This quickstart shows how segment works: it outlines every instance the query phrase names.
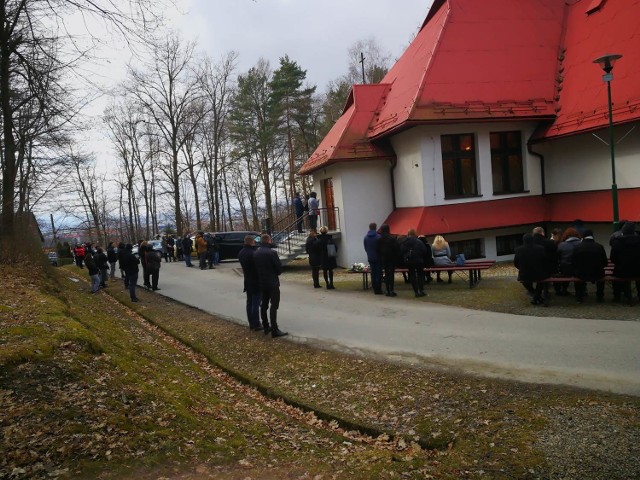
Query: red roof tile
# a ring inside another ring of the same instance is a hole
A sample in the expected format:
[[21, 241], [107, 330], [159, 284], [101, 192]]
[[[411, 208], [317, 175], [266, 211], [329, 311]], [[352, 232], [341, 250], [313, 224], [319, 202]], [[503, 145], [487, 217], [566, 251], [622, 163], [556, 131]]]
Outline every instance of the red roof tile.
[[[566, 33], [560, 67], [561, 89], [558, 93], [559, 99], [559, 110], [554, 123], [539, 136], [548, 138], [568, 135], [600, 128], [608, 124], [608, 108], [606, 83], [602, 79], [603, 71], [592, 60], [608, 53], [623, 54], [613, 68], [612, 97], [614, 123], [623, 123], [640, 119], [640, 0], [602, 0], [598, 2], [592, 1], [578, 2], [567, 7]], [[598, 7], [590, 15], [586, 11]]]
[[345, 111], [298, 173], [303, 176], [337, 162], [370, 160], [375, 159], [392, 159], [396, 156], [390, 146], [370, 142], [367, 138], [367, 131], [369, 123], [380, 102], [383, 93], [389, 86], [382, 84], [374, 85], [354, 85], [348, 101]]
[[407, 122], [441, 122], [480, 119], [513, 118], [552, 118], [554, 114], [554, 82], [558, 60], [558, 52], [562, 31], [564, 2], [556, 0], [484, 0], [449, 0], [436, 3], [421, 31], [382, 81], [392, 85], [382, 108], [372, 123], [369, 136], [373, 138], [386, 134], [398, 127], [407, 126]]

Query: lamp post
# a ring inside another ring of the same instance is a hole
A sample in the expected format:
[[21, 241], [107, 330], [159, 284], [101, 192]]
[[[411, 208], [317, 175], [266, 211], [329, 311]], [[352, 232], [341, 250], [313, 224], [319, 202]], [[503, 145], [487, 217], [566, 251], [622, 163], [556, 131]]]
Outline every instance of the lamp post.
[[226, 231], [226, 223], [224, 209], [223, 193], [222, 188], [222, 180], [220, 177], [218, 180], [218, 185], [220, 193], [220, 208], [222, 220], [222, 226], [221, 224], [222, 231]]
[[608, 101], [609, 135], [612, 175], [612, 185], [611, 189], [612, 193], [614, 231], [618, 227], [619, 220], [618, 199], [615, 168], [615, 149], [612, 108], [611, 83], [613, 76], [612, 72], [615, 62], [623, 56], [620, 54], [607, 54], [593, 60], [593, 63], [598, 63], [605, 73], [602, 78], [607, 83]]

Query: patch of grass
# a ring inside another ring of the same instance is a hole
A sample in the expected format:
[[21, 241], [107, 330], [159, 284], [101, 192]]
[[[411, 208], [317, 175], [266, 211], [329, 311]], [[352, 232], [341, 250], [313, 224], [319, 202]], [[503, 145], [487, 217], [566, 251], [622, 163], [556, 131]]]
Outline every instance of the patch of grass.
[[[567, 443], [581, 435], [588, 439], [589, 429], [605, 423], [615, 422], [623, 439], [637, 436], [640, 405], [638, 399], [559, 387], [534, 385], [482, 379], [424, 368], [412, 368], [271, 339], [248, 331], [245, 327], [219, 320], [208, 314], [172, 301], [164, 297], [141, 291], [142, 302], [131, 306], [139, 313], [247, 382], [288, 400], [363, 426], [395, 433], [433, 448], [438, 464], [427, 468], [421, 463], [422, 473], [440, 478], [462, 478], [487, 475], [491, 478], [543, 478], [551, 471], [571, 479], [570, 466], [550, 464], [548, 446], [540, 440], [558, 425], [558, 408], [580, 404], [609, 405], [606, 417], [594, 418], [578, 431], [561, 432], [553, 435], [564, 436]], [[486, 278], [473, 292], [465, 285], [441, 285], [444, 296], [474, 298], [485, 286], [488, 294], [494, 290], [490, 282], [510, 282], [506, 279]], [[626, 443], [619, 439], [619, 444], [609, 446], [619, 460], [634, 472], [640, 472], [640, 463], [631, 453], [625, 454]], [[571, 466], [593, 461], [586, 443], [565, 460]], [[615, 475], [615, 462], [599, 465], [603, 478], [625, 478]], [[127, 293], [114, 288], [112, 295], [127, 303]]]
[[[4, 434], [0, 454], [0, 477], [23, 478], [118, 478], [123, 477], [156, 478], [153, 473], [138, 475], [141, 469], [146, 472], [189, 472], [198, 477], [205, 471], [218, 478], [244, 478], [250, 472], [256, 478], [292, 478], [321, 476], [325, 478], [392, 478], [405, 473], [414, 478], [419, 478], [415, 472], [425, 461], [425, 452], [415, 452], [396, 462], [389, 448], [346, 440], [338, 434], [315, 426], [261, 401], [209, 374], [188, 355], [146, 327], [128, 310], [104, 294], [90, 295], [85, 282], [75, 283], [63, 277], [51, 282], [44, 273], [41, 280], [15, 267], [5, 267], [0, 278], [0, 288], [10, 293], [2, 300], [12, 314], [0, 317], [4, 347], [21, 346], [23, 353], [7, 355], [0, 373], [0, 428]], [[179, 312], [182, 318], [191, 313], [189, 308]], [[70, 270], [58, 269], [63, 276], [71, 275]]]

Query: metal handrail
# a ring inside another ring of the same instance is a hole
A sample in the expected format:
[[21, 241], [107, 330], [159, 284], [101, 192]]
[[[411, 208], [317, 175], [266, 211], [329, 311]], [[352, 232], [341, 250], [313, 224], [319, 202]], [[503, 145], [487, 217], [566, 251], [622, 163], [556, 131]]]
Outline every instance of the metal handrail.
[[[308, 232], [298, 233], [297, 225], [299, 220], [293, 212], [275, 224], [272, 229], [272, 237], [275, 241], [277, 251], [279, 255], [290, 255], [298, 244], [307, 237]], [[340, 222], [339, 207], [334, 207], [331, 209], [324, 207], [319, 209], [320, 213], [318, 220], [318, 227], [323, 225], [322, 220], [328, 223], [330, 210], [332, 211], [335, 223], [335, 228], [330, 231], [340, 231]], [[308, 224], [308, 212], [305, 212], [301, 218], [303, 225]]]

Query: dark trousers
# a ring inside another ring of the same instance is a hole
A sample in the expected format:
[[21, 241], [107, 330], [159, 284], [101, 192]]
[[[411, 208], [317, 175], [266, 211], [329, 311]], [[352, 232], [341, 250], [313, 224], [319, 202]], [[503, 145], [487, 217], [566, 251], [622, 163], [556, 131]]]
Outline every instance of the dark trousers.
[[150, 287], [150, 272], [144, 265], [143, 268], [143, 282], [144, 286], [149, 287]]
[[[622, 282], [617, 280], [616, 282], [612, 282], [613, 286], [614, 299], [619, 300], [623, 294], [627, 300], [631, 300], [632, 296], [632, 290], [631, 281]], [[640, 282], [636, 281], [635, 284], [636, 289], [636, 293], [640, 299]]]
[[76, 265], [81, 268], [83, 268], [83, 265], [84, 257], [76, 256], [75, 259]]
[[193, 265], [191, 261], [191, 252], [186, 252], [188, 253], [184, 253], [184, 255], [185, 265], [188, 267]]
[[137, 299], [136, 294], [136, 289], [138, 277], [139, 273], [137, 271], [135, 272], [128, 272], [127, 275], [128, 287], [130, 295], [131, 300]]
[[424, 288], [424, 276], [422, 270], [422, 266], [408, 266], [409, 280], [413, 287], [415, 293], [423, 292]]
[[199, 268], [203, 270], [207, 268], [207, 252], [201, 252], [203, 253], [198, 253], [199, 263]]
[[382, 293], [382, 266], [381, 262], [377, 261], [372, 261], [374, 262], [370, 262], [371, 280], [374, 293]]
[[320, 285], [319, 280], [319, 276], [320, 266], [312, 266], [312, 275], [313, 283], [314, 287], [319, 287]]
[[[586, 290], [586, 282], [575, 282], [575, 294], [578, 299], [584, 298]], [[596, 281], [596, 294], [597, 298], [604, 298], [604, 293], [605, 285], [604, 281]], [[595, 282], [590, 282], [593, 283]]]
[[389, 293], [394, 291], [395, 282], [394, 278], [395, 274], [395, 262], [384, 262], [384, 276], [386, 288], [387, 292]]
[[323, 276], [327, 287], [333, 287], [333, 269], [324, 269], [323, 267]]
[[[278, 286], [273, 286], [271, 287], [262, 288], [261, 293], [261, 299], [260, 314], [263, 327], [268, 328], [271, 324], [271, 328], [277, 328], [277, 311], [279, 307], [280, 299], [280, 290]], [[267, 311], [269, 311], [269, 316], [267, 316]]]
[[[151, 286], [154, 290], [158, 288], [159, 274], [159, 269], [147, 269], [147, 283], [149, 280], [149, 276], [151, 279]], [[147, 286], [149, 286], [148, 283]]]
[[309, 219], [310, 229], [317, 229], [318, 216], [316, 215], [309, 215]]
[[298, 232], [301, 233], [303, 232], [303, 216], [301, 215], [299, 216], [297, 216], [297, 221], [296, 223]]
[[253, 292], [251, 291], [246, 291], [246, 310], [248, 322], [251, 328], [255, 328], [260, 327], [260, 315], [261, 295], [260, 291]]

